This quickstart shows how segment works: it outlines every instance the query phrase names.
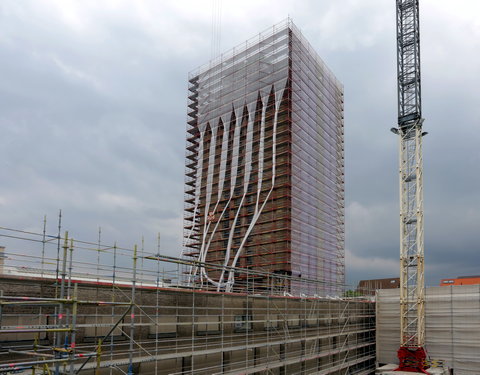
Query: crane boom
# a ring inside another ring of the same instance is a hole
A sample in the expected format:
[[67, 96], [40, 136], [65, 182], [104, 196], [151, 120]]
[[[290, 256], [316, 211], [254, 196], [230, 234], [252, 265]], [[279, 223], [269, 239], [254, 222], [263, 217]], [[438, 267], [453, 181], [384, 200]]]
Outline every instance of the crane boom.
[[424, 348], [425, 340], [425, 325], [424, 252], [423, 195], [423, 181], [422, 136], [426, 134], [422, 132], [422, 127], [420, 57], [419, 10], [419, 0], [396, 0], [397, 44], [397, 78], [398, 100], [398, 128], [393, 128], [392, 132], [399, 135], [400, 230], [400, 310], [401, 328], [400, 347], [398, 354], [400, 364], [398, 370], [425, 372], [426, 353]]

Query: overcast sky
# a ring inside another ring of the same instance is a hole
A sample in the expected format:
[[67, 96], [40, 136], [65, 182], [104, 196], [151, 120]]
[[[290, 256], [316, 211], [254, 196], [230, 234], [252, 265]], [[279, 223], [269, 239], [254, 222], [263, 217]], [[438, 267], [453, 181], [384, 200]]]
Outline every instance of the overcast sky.
[[[182, 239], [185, 128], [188, 72], [209, 61], [212, 53], [212, 0], [174, 1], [36, 1], [0, 0], [0, 149], [1, 155], [0, 226], [41, 231], [43, 215], [48, 215], [48, 232], [55, 233], [58, 209], [63, 209], [63, 224], [76, 238], [95, 240], [100, 225], [104, 241], [116, 240], [124, 246], [133, 246], [144, 235], [147, 248], [155, 245], [157, 231], [162, 233], [162, 252], [180, 256]], [[398, 276], [399, 252], [398, 158], [397, 138], [388, 130], [396, 124], [395, 0], [267, 0], [222, 1], [220, 51], [225, 51], [290, 16], [345, 87], [346, 223], [347, 280], [352, 283], [364, 278]], [[480, 16], [479, 0], [420, 0], [424, 129], [430, 133], [424, 140], [425, 227], [427, 284], [436, 286], [441, 278], [480, 273]]]

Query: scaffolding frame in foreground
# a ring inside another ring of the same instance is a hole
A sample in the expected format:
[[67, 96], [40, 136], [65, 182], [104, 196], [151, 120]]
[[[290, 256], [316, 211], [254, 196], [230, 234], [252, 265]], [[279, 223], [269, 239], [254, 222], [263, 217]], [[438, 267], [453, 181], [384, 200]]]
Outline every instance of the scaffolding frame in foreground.
[[[1, 332], [0, 373], [28, 371], [34, 374], [122, 373], [163, 374], [283, 374], [287, 373], [316, 374], [367, 373], [375, 367], [375, 327], [373, 302], [362, 297], [345, 298], [341, 296], [319, 297], [288, 294], [286, 286], [297, 281], [292, 276], [253, 272], [247, 269], [236, 269], [244, 283], [231, 293], [218, 292], [197, 286], [187, 287], [183, 282], [182, 266], [219, 267], [214, 264], [205, 264], [160, 254], [159, 249], [147, 250], [144, 246], [129, 248], [103, 243], [74, 240], [67, 232], [60, 237], [0, 227], [0, 236], [6, 243], [6, 260], [0, 282]], [[303, 283], [315, 284], [314, 280], [301, 279]], [[260, 276], [269, 282], [259, 284]]]

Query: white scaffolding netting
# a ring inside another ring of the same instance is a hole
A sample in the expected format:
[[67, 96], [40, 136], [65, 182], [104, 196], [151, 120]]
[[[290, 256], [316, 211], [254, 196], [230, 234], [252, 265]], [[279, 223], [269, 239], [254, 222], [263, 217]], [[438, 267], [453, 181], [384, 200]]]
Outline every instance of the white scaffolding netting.
[[[469, 285], [467, 286], [432, 287], [426, 289], [426, 347], [427, 353], [432, 360], [443, 360], [450, 368], [454, 369], [455, 375], [478, 375], [480, 371], [480, 285]], [[399, 309], [399, 289], [377, 290], [377, 363], [398, 363], [396, 354], [399, 347], [400, 328]]]

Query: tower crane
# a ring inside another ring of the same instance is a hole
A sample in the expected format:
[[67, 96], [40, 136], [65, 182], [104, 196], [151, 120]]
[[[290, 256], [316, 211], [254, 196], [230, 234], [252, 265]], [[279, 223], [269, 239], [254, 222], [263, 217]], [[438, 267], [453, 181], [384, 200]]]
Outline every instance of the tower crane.
[[398, 127], [390, 130], [399, 136], [399, 173], [400, 195], [400, 324], [401, 333], [400, 347], [398, 351], [399, 371], [420, 372], [426, 373], [425, 328], [424, 244], [423, 197], [422, 137], [428, 133], [422, 131], [423, 121], [421, 103], [419, 6], [419, 0], [396, 0], [397, 67], [398, 113]]

